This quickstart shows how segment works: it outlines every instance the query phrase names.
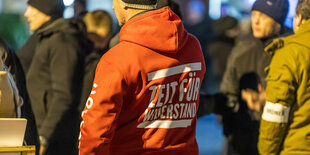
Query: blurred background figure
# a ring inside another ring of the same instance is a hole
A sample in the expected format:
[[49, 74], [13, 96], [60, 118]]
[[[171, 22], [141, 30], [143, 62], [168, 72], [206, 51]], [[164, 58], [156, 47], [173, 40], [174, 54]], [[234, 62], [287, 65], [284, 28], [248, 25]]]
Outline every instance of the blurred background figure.
[[232, 50], [235, 45], [236, 39], [238, 36], [240, 32], [239, 23], [237, 19], [228, 15], [217, 20], [213, 23], [213, 30], [215, 34], [215, 36], [212, 40], [207, 48], [207, 52], [206, 53], [211, 62], [211, 67], [210, 67], [212, 74], [207, 75], [208, 77], [213, 76], [214, 80], [212, 81], [217, 81], [214, 85], [219, 86], [226, 68], [226, 64], [228, 57], [230, 54]]
[[186, 6], [186, 10], [184, 12], [186, 15], [184, 20], [185, 22], [184, 26], [188, 31], [189, 32], [197, 37], [200, 42], [202, 50], [205, 54], [205, 49], [207, 45], [210, 41], [210, 38], [213, 36], [211, 24], [212, 22], [209, 16], [207, 16], [207, 10], [204, 1], [200, 0], [192, 0], [194, 1], [189, 1]]
[[80, 108], [81, 112], [84, 109], [87, 99], [91, 91], [96, 68], [101, 56], [109, 50], [109, 46], [108, 46], [113, 33], [113, 21], [111, 15], [107, 12], [103, 10], [96, 10], [94, 11], [89, 12], [84, 16], [83, 20], [86, 26], [87, 30], [87, 35], [88, 37], [92, 42], [94, 46], [94, 50], [86, 57], [85, 68], [81, 101]]
[[[14, 117], [21, 118], [27, 118], [27, 124], [26, 128], [24, 141], [24, 145], [35, 145], [37, 153], [39, 152], [39, 139], [36, 125], [35, 120], [30, 101], [26, 87], [25, 76], [22, 67], [18, 58], [10, 46], [0, 37], [0, 58], [1, 65], [5, 65], [7, 70], [13, 78], [11, 85], [15, 85], [17, 87], [11, 87], [11, 89], [16, 89], [13, 95], [16, 97], [9, 98], [6, 96], [2, 96], [6, 94], [2, 91], [9, 91], [9, 87], [7, 90], [0, 90], [2, 97], [7, 97], [6, 100], [1, 100], [1, 106], [0, 111], [7, 110], [8, 110], [10, 106], [9, 103], [13, 103], [12, 104], [15, 115]], [[13, 100], [15, 102], [8, 101], [8, 99]], [[0, 112], [0, 115], [2, 116], [4, 115]], [[3, 79], [0, 80], [3, 82]], [[4, 66], [0, 66], [3, 68]], [[5, 111], [6, 113], [9, 111]]]

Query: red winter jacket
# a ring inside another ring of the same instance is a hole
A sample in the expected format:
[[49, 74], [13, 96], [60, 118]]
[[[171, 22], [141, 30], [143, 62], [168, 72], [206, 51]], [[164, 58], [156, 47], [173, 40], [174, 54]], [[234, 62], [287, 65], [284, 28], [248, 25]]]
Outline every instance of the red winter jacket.
[[81, 125], [80, 145], [79, 147], [81, 155], [100, 154], [113, 154], [111, 155], [138, 154], [182, 154], [187, 155], [198, 154], [198, 146], [195, 138], [196, 120], [196, 112], [198, 108], [200, 88], [205, 70], [204, 58], [198, 40], [193, 36], [184, 30], [182, 22], [178, 16], [171, 11], [169, 6], [158, 10], [151, 11], [135, 17], [128, 21], [122, 28], [120, 34], [120, 43], [105, 54], [101, 59], [97, 67], [95, 78], [92, 91], [82, 115], [83, 121]]

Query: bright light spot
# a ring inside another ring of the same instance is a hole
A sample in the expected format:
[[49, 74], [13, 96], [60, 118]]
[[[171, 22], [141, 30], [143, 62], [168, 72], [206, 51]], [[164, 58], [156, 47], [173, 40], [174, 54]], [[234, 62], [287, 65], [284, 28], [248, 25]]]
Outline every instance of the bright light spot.
[[64, 5], [67, 6], [71, 6], [74, 2], [76, 0], [63, 0]]
[[249, 5], [252, 6], [256, 0], [247, 0]]
[[69, 19], [67, 18], [72, 18], [74, 15], [74, 9], [71, 5], [71, 7], [67, 7], [64, 11], [64, 18]]
[[215, 20], [219, 19], [221, 16], [221, 0], [210, 0], [209, 3], [209, 14], [212, 19]]
[[289, 3], [290, 5], [288, 6], [290, 6], [287, 18], [286, 17], [285, 25], [290, 28], [293, 28], [293, 22], [296, 10], [297, 4], [298, 1], [296, 0], [290, 0]]
[[205, 15], [205, 7], [204, 3], [200, 0], [193, 0], [195, 1], [190, 1], [187, 5], [188, 13], [188, 17], [189, 23], [194, 24], [196, 24], [202, 21], [203, 19], [204, 21]]

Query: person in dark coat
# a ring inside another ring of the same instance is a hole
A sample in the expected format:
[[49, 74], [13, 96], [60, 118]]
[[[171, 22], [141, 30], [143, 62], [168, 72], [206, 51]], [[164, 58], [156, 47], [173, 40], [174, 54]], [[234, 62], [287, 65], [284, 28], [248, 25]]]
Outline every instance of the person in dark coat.
[[37, 39], [34, 55], [28, 71], [26, 83], [33, 108], [38, 128], [41, 146], [40, 154], [50, 155], [64, 155], [77, 154], [77, 141], [79, 129], [79, 115], [78, 108], [80, 101], [81, 92], [84, 70], [84, 59], [89, 47], [90, 43], [85, 34], [79, 26], [80, 24], [61, 18], [53, 21], [49, 13], [55, 11], [52, 9], [56, 9], [63, 7], [63, 0], [29, 0], [25, 16], [29, 20], [31, 30], [36, 31], [35, 36]]
[[39, 140], [38, 133], [34, 116], [30, 102], [28, 94], [26, 87], [25, 76], [23, 70], [23, 69], [17, 56], [16, 55], [4, 40], [0, 37], [0, 52], [1, 58], [4, 63], [9, 69], [9, 71], [13, 77], [13, 78], [15, 82], [20, 96], [23, 100], [23, 104], [21, 108], [21, 118], [25, 118], [27, 119], [27, 123], [24, 140], [26, 146], [27, 145], [35, 145], [37, 153], [38, 153], [39, 147]]
[[17, 55], [19, 58], [25, 73], [27, 76], [28, 71], [32, 61], [33, 57], [35, 53], [36, 44], [37, 44], [39, 38], [38, 37], [37, 32], [41, 29], [48, 25], [52, 22], [63, 16], [64, 6], [64, 5], [56, 3], [50, 2], [49, 2], [45, 4], [44, 5], [45, 1], [38, 1], [40, 8], [43, 8], [40, 10], [44, 10], [44, 13], [50, 16], [51, 19], [42, 24], [39, 24], [39, 27], [31, 28], [31, 24], [30, 27], [30, 28], [33, 32], [33, 33], [29, 38], [25, 44], [17, 51]]

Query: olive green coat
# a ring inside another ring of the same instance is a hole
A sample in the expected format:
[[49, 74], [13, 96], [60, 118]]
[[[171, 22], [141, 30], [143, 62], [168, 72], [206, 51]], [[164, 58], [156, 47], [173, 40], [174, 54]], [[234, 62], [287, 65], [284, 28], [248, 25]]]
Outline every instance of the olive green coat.
[[260, 127], [260, 131], [258, 147], [260, 154], [265, 155], [279, 154], [284, 155], [289, 155], [310, 154], [310, 20], [307, 20], [299, 29], [295, 34], [286, 38], [276, 40], [265, 49], [269, 53], [273, 56], [269, 69], [267, 78], [266, 99], [267, 101], [264, 110]]

